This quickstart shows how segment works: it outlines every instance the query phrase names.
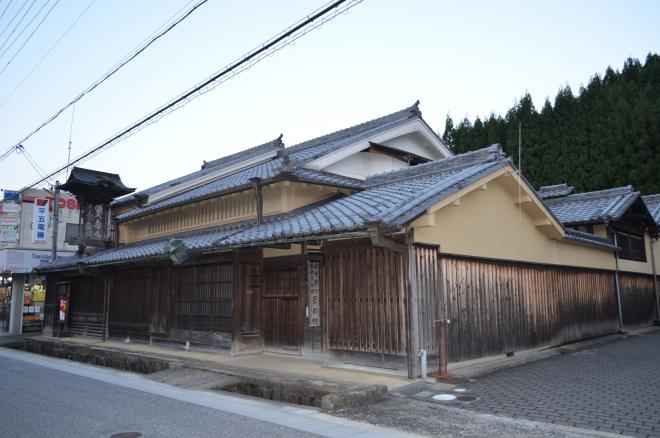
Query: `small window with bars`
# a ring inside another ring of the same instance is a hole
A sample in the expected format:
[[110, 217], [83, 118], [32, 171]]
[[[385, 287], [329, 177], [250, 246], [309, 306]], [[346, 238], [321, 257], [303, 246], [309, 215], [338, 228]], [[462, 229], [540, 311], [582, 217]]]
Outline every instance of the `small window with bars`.
[[619, 253], [619, 258], [622, 259], [643, 262], [647, 262], [644, 236], [640, 236], [616, 231], [617, 244], [621, 249]]

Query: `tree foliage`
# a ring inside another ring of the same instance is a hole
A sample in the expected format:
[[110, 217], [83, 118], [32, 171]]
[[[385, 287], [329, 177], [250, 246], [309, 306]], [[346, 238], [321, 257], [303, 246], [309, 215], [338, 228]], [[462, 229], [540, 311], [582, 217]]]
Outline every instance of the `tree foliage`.
[[492, 114], [483, 120], [477, 116], [473, 124], [467, 117], [455, 125], [451, 117], [447, 116], [443, 138], [455, 153], [462, 153], [499, 142], [507, 154], [518, 164], [518, 129], [521, 122], [523, 150], [522, 159], [523, 174], [536, 186], [567, 182], [581, 192], [631, 184], [644, 194], [660, 193], [660, 55], [649, 53], [643, 66], [638, 59], [627, 59], [621, 72], [608, 68], [603, 76], [596, 75], [576, 95], [568, 86], [560, 88], [552, 104], [548, 99], [539, 110], [535, 107], [529, 94], [524, 94], [504, 116]]

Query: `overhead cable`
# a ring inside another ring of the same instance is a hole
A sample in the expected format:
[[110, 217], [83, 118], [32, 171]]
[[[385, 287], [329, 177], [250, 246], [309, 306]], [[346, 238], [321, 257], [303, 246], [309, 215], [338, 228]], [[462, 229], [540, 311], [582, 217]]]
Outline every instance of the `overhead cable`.
[[2, 58], [21, 37], [30, 27], [34, 21], [41, 13], [46, 7], [51, 0], [47, 0], [47, 1], [43, 3], [41, 7], [36, 13], [32, 15], [32, 17], [29, 21], [23, 28], [5, 48], [0, 52], [0, 58]]
[[[0, 46], [0, 50], [2, 50], [5, 46], [12, 36], [20, 26], [23, 21], [36, 2], [36, 0], [32, 0], [28, 8], [18, 22], [11, 32], [8, 34], [7, 38], [4, 43]], [[28, 3], [26, 1], [26, 3], [24, 5]]]
[[5, 14], [12, 2], [12, 0], [9, 0], [7, 3], [7, 4], [4, 9], [0, 15], [0, 21], [1, 21]]
[[0, 104], [0, 109], [6, 104], [34, 72], [44, 61], [59, 44], [63, 39], [77, 23], [85, 14], [88, 10], [95, 2], [97, 0], [91, 0], [90, 2], [76, 18], [67, 28], [55, 41], [43, 56], [39, 60], [30, 70], [17, 85], [7, 96]]
[[[59, 2], [59, 0], [56, 0], [46, 14], [28, 36], [23, 42], [16, 52], [14, 54], [0, 70], [0, 76], [5, 71], [22, 50], [25, 46], [31, 39], [40, 27], [48, 17]], [[1, 57], [5, 54], [3, 52], [0, 56]], [[5, 51], [8, 50], [8, 47]]]
[[132, 52], [123, 60], [100, 78], [95, 81], [68, 103], [63, 107], [58, 110], [39, 126], [13, 145], [5, 150], [0, 156], [0, 161], [7, 157], [20, 144], [22, 144], [44, 127], [52, 122], [71, 106], [79, 101], [86, 95], [92, 91], [112, 76], [118, 71], [138, 56], [159, 39], [165, 35], [188, 17], [196, 10], [209, 0], [200, 0], [184, 14], [168, 26], [159, 32], [145, 43]]
[[158, 121], [168, 114], [182, 107], [192, 100], [212, 90], [222, 83], [250, 68], [262, 60], [294, 42], [298, 39], [347, 11], [364, 0], [338, 0], [328, 4], [271, 38], [248, 53], [190, 89], [137, 121], [100, 144], [88, 150], [71, 161], [19, 191], [20, 193], [64, 172], [68, 166], [80, 163], [92, 157], [113, 145], [130, 137], [146, 127]]

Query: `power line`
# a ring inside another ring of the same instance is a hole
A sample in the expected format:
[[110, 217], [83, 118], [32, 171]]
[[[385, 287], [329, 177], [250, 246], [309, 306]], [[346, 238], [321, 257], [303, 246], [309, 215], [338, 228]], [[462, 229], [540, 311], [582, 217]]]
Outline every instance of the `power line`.
[[132, 52], [108, 72], [94, 82], [67, 104], [58, 110], [44, 122], [22, 139], [17, 142], [0, 155], [0, 161], [7, 157], [19, 145], [26, 141], [44, 127], [49, 124], [62, 114], [67, 109], [71, 106], [76, 103], [112, 76], [123, 67], [134, 59], [143, 52], [156, 41], [168, 33], [200, 7], [209, 0], [200, 0], [182, 16], [178, 18], [172, 23], [164, 29], [159, 32], [145, 43]]
[[[31, 39], [43, 23], [48, 17], [59, 2], [59, 0], [56, 0], [46, 14], [37, 25], [15, 53], [8, 61], [4, 67], [0, 71], [0, 75], [5, 71], [22, 50], [25, 46]], [[0, 55], [1, 58], [4, 54], [4, 53]], [[39, 13], [42, 11], [40, 9]]]
[[219, 85], [253, 66], [257, 63], [296, 41], [296, 40], [342, 14], [363, 1], [364, 0], [349, 0], [347, 4], [339, 7], [348, 0], [338, 0], [328, 4], [271, 38], [239, 59], [164, 105], [139, 120], [102, 143], [88, 150], [69, 163], [64, 165], [19, 191], [21, 193], [65, 171], [68, 166], [81, 162], [94, 156], [103, 150], [135, 134], [146, 127], [158, 121], [168, 114], [182, 107], [190, 101], [210, 91]]
[[97, 0], [91, 0], [87, 7], [82, 11], [65, 31], [60, 35], [49, 49], [23, 78], [4, 100], [0, 104], [0, 110], [29, 78], [34, 72], [44, 61], [59, 44], [62, 40], [70, 31], [84, 15], [88, 10], [95, 2]]
[[44, 2], [40, 9], [34, 14], [30, 20], [23, 28], [20, 32], [11, 42], [0, 54], [0, 58], [2, 58], [20, 38], [27, 30], [34, 21], [46, 7], [51, 0], [46, 0], [48, 1]]
[[0, 51], [4, 48], [6, 43], [10, 40], [12, 36], [20, 26], [23, 21], [36, 2], [36, 0], [32, 0], [32, 2], [19, 21], [11, 32], [8, 36], [4, 43], [0, 46]]
[[22, 4], [18, 10], [7, 24], [2, 32], [0, 32], [0, 37], [2, 37], [6, 31], [10, 28], [14, 21], [20, 14], [25, 6], [27, 5], [27, 0], [26, 2]]
[[4, 9], [2, 13], [0, 15], [0, 21], [1, 21], [5, 14], [12, 2], [12, 0], [10, 0], [7, 2], [7, 6]]

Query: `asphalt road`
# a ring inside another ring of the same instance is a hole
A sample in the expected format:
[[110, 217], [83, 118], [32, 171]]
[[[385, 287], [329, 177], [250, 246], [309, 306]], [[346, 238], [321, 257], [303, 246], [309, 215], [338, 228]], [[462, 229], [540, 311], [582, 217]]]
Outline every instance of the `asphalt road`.
[[319, 436], [309, 431], [325, 435], [352, 437], [383, 436], [381, 431], [324, 420], [326, 416], [313, 410], [202, 391], [186, 390], [150, 381], [141, 376], [13, 351], [0, 348], [0, 437], [112, 437], [116, 434], [136, 432], [145, 437], [306, 437]]

